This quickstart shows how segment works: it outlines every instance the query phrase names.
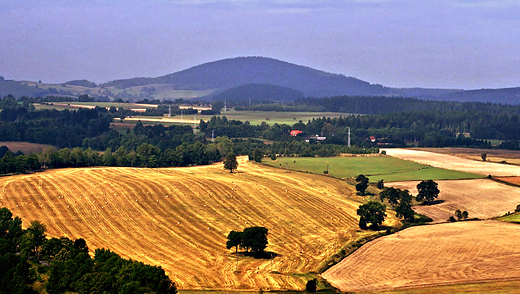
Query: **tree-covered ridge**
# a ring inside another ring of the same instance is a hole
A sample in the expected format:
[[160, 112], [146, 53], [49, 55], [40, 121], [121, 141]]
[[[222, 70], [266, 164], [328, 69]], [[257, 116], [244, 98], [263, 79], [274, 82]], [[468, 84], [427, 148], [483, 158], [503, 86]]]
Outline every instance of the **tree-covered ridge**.
[[235, 105], [242, 105], [246, 106], [252, 104], [293, 101], [304, 98], [304, 96], [302, 92], [285, 87], [262, 84], [246, 84], [226, 90], [212, 97], [214, 101], [226, 101], [234, 104]]
[[[43, 282], [48, 293], [64, 293], [68, 292], [87, 293], [177, 293], [176, 286], [168, 277], [162, 268], [135, 261], [123, 259], [118, 255], [106, 249], [96, 249], [93, 259], [89, 254], [86, 242], [81, 238], [74, 241], [64, 237], [47, 239], [45, 235], [45, 226], [34, 220], [26, 230], [22, 229], [22, 220], [18, 217], [14, 217], [8, 208], [0, 208], [0, 293], [36, 293], [30, 286], [36, 281]], [[48, 275], [48, 280], [42, 277]]]
[[413, 98], [392, 97], [380, 96], [334, 96], [336, 97], [313, 98], [305, 98], [299, 99], [291, 103], [277, 104], [258, 104], [248, 107], [243, 104], [236, 109], [243, 110], [274, 111], [303, 111], [326, 112], [336, 112], [362, 114], [383, 114], [405, 112], [422, 112], [426, 111], [437, 112], [476, 112], [480, 111], [492, 114], [509, 114], [518, 113], [520, 110], [520, 105], [509, 105], [475, 102], [462, 102], [446, 101], [424, 100]]

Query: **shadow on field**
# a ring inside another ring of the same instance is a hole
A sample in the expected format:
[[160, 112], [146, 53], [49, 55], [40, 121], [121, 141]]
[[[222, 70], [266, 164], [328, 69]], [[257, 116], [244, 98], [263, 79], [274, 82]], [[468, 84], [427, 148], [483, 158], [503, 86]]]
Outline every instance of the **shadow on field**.
[[444, 200], [436, 200], [429, 202], [425, 202], [419, 205], [424, 206], [429, 206], [443, 203], [444, 202], [446, 201]]
[[[283, 256], [277, 253], [268, 251], [265, 251], [263, 252], [255, 255], [253, 252], [238, 252], [239, 257], [240, 256], [243, 256], [252, 257], [256, 259], [272, 259], [276, 257]], [[237, 253], [232, 253], [232, 255], [237, 255]]]

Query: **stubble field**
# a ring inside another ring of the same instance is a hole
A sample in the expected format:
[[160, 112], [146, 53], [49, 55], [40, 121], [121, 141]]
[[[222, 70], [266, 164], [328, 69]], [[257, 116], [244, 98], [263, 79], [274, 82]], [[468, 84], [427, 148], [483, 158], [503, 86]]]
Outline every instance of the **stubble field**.
[[[211, 289], [270, 290], [303, 289], [308, 278], [303, 273], [316, 271], [321, 263], [347, 242], [358, 237], [356, 210], [363, 198], [354, 195], [354, 189], [343, 182], [321, 176], [291, 172], [250, 163], [241, 158], [238, 173], [231, 174], [223, 169], [221, 164], [199, 167], [152, 169], [126, 168], [90, 168], [51, 170], [41, 173], [0, 178], [0, 206], [8, 207], [27, 224], [33, 220], [39, 220], [47, 226], [49, 235], [54, 237], [85, 238], [91, 250], [97, 248], [109, 248], [124, 257], [163, 267], [180, 289]], [[225, 247], [226, 235], [232, 230], [240, 230], [253, 225], [264, 226], [269, 229], [269, 244], [266, 250], [278, 254], [273, 260], [238, 257]], [[395, 219], [390, 216], [388, 224], [395, 224]]]
[[[422, 205], [414, 206], [414, 210], [418, 213], [432, 218], [434, 222], [445, 222], [457, 210], [468, 211], [470, 218], [486, 219], [501, 216], [508, 212], [512, 212], [520, 202], [520, 188], [514, 187], [504, 184], [499, 183], [489, 179], [477, 179], [473, 180], [437, 181], [440, 192], [438, 199], [444, 202], [433, 205]], [[399, 182], [387, 183], [386, 186], [409, 190], [413, 195], [417, 195], [417, 181], [408, 181], [404, 182]]]
[[499, 281], [520, 279], [520, 272], [517, 268], [520, 258], [520, 249], [517, 245], [517, 241], [520, 237], [520, 225], [495, 221], [481, 221], [477, 222], [467, 221], [409, 228], [399, 233], [380, 238], [362, 247], [338, 264], [327, 271], [323, 275], [330, 283], [343, 291], [380, 291], [403, 288], [412, 288], [424, 286], [466, 283], [481, 281]]
[[435, 167], [448, 169], [484, 175], [485, 176], [489, 175], [496, 176], [520, 176], [520, 166], [489, 162], [477, 161], [453, 155], [436, 153], [420, 150], [404, 149], [396, 148], [394, 149], [384, 149], [388, 155], [402, 159], [413, 161]]

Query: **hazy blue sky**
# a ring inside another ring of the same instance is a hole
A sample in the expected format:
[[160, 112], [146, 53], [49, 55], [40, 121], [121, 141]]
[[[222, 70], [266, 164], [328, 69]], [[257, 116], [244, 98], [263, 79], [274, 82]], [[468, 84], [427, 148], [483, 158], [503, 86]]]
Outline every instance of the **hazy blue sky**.
[[74, 79], [87, 79], [98, 83], [115, 79], [141, 76], [154, 77], [185, 69], [206, 62], [238, 56], [265, 56], [365, 80], [369, 82], [395, 87], [478, 88], [520, 87], [520, 0], [514, 0], [320, 0], [194, 0], [146, 1], [52, 0], [0, 0], [0, 74], [9, 79], [41, 80], [45, 82], [62, 82]]

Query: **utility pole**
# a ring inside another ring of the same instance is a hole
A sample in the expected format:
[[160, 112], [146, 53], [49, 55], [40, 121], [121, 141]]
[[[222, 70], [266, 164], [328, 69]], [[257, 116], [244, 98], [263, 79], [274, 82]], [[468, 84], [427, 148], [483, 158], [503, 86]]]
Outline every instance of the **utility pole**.
[[348, 139], [347, 146], [350, 147], [351, 147], [351, 131], [349, 126], [348, 129]]
[[171, 105], [169, 105], [169, 109], [168, 118], [171, 118]]

